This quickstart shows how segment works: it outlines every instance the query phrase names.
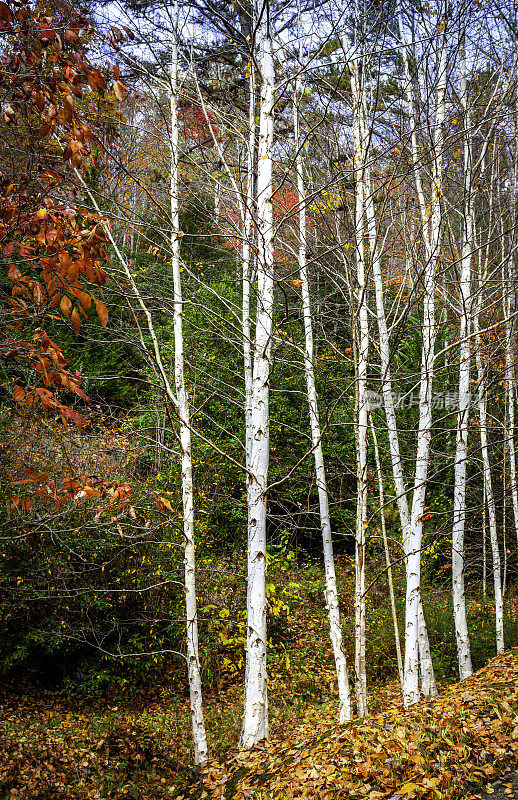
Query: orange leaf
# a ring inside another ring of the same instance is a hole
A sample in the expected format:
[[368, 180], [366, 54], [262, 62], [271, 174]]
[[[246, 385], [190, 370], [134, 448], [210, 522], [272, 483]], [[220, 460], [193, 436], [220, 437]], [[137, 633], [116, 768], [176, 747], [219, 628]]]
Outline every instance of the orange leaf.
[[105, 328], [108, 321], [108, 311], [104, 303], [99, 300], [94, 298], [97, 312], [101, 323]]
[[81, 325], [81, 321], [80, 316], [75, 306], [71, 315], [71, 322], [75, 335], [78, 335]]
[[68, 319], [72, 310], [72, 303], [66, 294], [61, 298], [60, 307], [62, 312], [67, 319]]

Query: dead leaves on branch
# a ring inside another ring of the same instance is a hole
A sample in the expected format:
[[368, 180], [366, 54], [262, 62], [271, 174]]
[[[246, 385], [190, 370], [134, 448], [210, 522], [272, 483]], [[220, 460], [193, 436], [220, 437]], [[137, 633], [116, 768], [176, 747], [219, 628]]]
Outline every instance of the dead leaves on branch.
[[41, 379], [43, 386], [35, 386], [24, 383], [21, 378], [15, 375], [11, 381], [13, 396], [18, 405], [28, 407], [40, 405], [47, 410], [57, 411], [60, 415], [65, 428], [70, 421], [79, 428], [86, 424], [86, 419], [76, 411], [60, 402], [54, 393], [56, 389], [75, 395], [85, 402], [89, 399], [82, 390], [83, 374], [77, 371], [73, 373], [66, 368], [67, 362], [58, 346], [42, 329], [37, 328], [31, 339], [16, 338], [9, 336], [8, 340], [0, 343], [0, 358], [6, 363], [13, 362], [15, 367], [23, 365], [31, 368]]
[[101, 325], [106, 326], [108, 322], [108, 311], [104, 302], [92, 292], [91, 285], [96, 286], [101, 292], [107, 278], [101, 264], [108, 258], [105, 250], [106, 232], [103, 219], [85, 209], [70, 207], [56, 208], [50, 199], [24, 222], [19, 219], [21, 203], [16, 191], [4, 191], [4, 204], [0, 216], [0, 241], [7, 238], [14, 224], [18, 225], [18, 237], [3, 246], [3, 255], [7, 260], [7, 276], [12, 285], [10, 304], [9, 336], [0, 345], [0, 356], [7, 361], [23, 363], [39, 373], [43, 381], [43, 387], [22, 386], [15, 380], [14, 397], [22, 405], [30, 405], [39, 401], [44, 408], [57, 410], [65, 425], [69, 420], [80, 427], [84, 424], [83, 416], [68, 408], [52, 394], [52, 387], [74, 394], [84, 401], [89, 400], [81, 389], [82, 376], [78, 371], [73, 375], [66, 367], [67, 362], [58, 346], [39, 327], [31, 338], [23, 335], [27, 325], [44, 316], [68, 322], [77, 336], [93, 302]]
[[[8, 3], [2, 2], [0, 6], [0, 31], [9, 35], [9, 48], [5, 55], [5, 69], [0, 76], [0, 85], [10, 102], [4, 108], [4, 120], [7, 125], [17, 125], [21, 119], [43, 139], [52, 134], [58, 137], [63, 149], [63, 158], [77, 168], [85, 166], [90, 155], [88, 140], [95, 138], [95, 132], [80, 119], [74, 99], [81, 99], [86, 88], [103, 94], [108, 86], [108, 78], [102, 71], [91, 64], [86, 55], [86, 49], [93, 30], [90, 20], [85, 15], [70, 8], [65, 20], [44, 10], [36, 10], [27, 2]], [[125, 88], [118, 78], [113, 88], [117, 99], [122, 100]], [[124, 40], [124, 36], [118, 29], [117, 43]]]
[[[15, 193], [6, 191], [3, 198], [4, 202], [0, 218], [0, 240], [11, 239], [3, 247], [3, 256], [8, 259], [8, 277], [13, 285], [11, 306], [14, 311], [26, 316], [36, 312], [60, 310], [64, 318], [68, 320], [75, 305], [77, 312], [86, 318], [86, 312], [94, 300], [102, 325], [107, 323], [106, 307], [101, 300], [94, 298], [87, 283], [102, 288], [106, 282], [106, 275], [101, 265], [107, 258], [105, 247], [107, 237], [104, 220], [98, 215], [90, 213], [87, 209], [74, 207], [56, 208], [50, 199], [25, 221], [20, 221], [21, 200]], [[9, 234], [16, 223], [17, 237], [12, 239]]]
[[[86, 53], [93, 29], [85, 12], [69, 7], [66, 17], [26, 2], [11, 2], [0, 2], [0, 31], [8, 36], [0, 79], [0, 90], [4, 98], [4, 121], [13, 136], [23, 140], [36, 137], [36, 160], [32, 177], [20, 167], [20, 175], [0, 175], [0, 251], [7, 263], [7, 275], [12, 284], [10, 334], [0, 346], [10, 361], [16, 353], [24, 364], [42, 366], [43, 386], [35, 387], [15, 382], [15, 398], [26, 404], [37, 402], [60, 413], [62, 420], [83, 424], [81, 415], [69, 409], [53, 395], [52, 386], [70, 391], [80, 397], [79, 382], [63, 367], [61, 380], [54, 380], [62, 361], [57, 359], [49, 380], [45, 380], [46, 356], [38, 353], [27, 331], [31, 322], [41, 326], [43, 315], [67, 322], [77, 336], [88, 317], [88, 309], [94, 304], [98, 319], [104, 327], [108, 322], [108, 311], [101, 291], [107, 279], [101, 264], [109, 260], [104, 246], [107, 238], [104, 219], [75, 204], [76, 186], [64, 184], [63, 179], [51, 166], [59, 154], [72, 168], [85, 170], [92, 157], [89, 143], [97, 137], [98, 122], [85, 121], [81, 101], [85, 90], [104, 94], [109, 86], [109, 76], [90, 62]], [[114, 93], [119, 101], [123, 99], [125, 88], [115, 67]], [[48, 197], [55, 187], [62, 198], [69, 192], [69, 202], [62, 200], [58, 206]], [[119, 32], [117, 42], [121, 42], [125, 35]], [[101, 290], [92, 294], [91, 285]]]
[[200, 796], [218, 800], [245, 800], [249, 798], [276, 800], [307, 797], [313, 800], [331, 800], [360, 798], [398, 800], [425, 798], [440, 800], [469, 796], [470, 788], [486, 783], [495, 773], [495, 765], [518, 764], [518, 652], [514, 651], [494, 659], [482, 670], [464, 682], [455, 685], [438, 698], [424, 700], [408, 713], [395, 709], [360, 722], [328, 730], [308, 729], [306, 738], [298, 741], [290, 739], [274, 740], [249, 752], [240, 752], [225, 764], [212, 762], [203, 770], [203, 789]]
[[[131, 520], [138, 520], [134, 507], [130, 503], [130, 496], [133, 490], [129, 483], [121, 484], [105, 480], [83, 479], [67, 475], [59, 483], [51, 478], [49, 472], [37, 472], [33, 470], [28, 470], [26, 477], [12, 482], [11, 486], [32, 485], [35, 490], [23, 497], [18, 494], [13, 494], [7, 503], [7, 514], [18, 512], [30, 513], [39, 503], [53, 502], [52, 513], [57, 513], [68, 504], [75, 504], [94, 499], [104, 502], [104, 506], [98, 505], [93, 521], [98, 523], [103, 513], [107, 513], [111, 523], [115, 523], [120, 532], [118, 521], [122, 515], [128, 515]], [[114, 517], [115, 506], [118, 516]]]

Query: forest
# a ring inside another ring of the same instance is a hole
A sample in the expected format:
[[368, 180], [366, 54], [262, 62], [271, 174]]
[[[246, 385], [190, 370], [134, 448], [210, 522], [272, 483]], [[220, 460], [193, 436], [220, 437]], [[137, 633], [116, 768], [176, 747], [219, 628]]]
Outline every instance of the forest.
[[0, 564], [0, 800], [219, 798], [468, 798], [518, 764], [518, 501], [516, 417], [518, 398], [518, 8], [515, 0], [235, 0], [84, 0], [9, 0], [0, 3]]

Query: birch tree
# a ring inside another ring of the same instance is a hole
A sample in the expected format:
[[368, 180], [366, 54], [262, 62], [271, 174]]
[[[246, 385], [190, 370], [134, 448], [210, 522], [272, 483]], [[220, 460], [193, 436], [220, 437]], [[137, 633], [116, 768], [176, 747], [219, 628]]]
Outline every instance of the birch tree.
[[475, 226], [472, 191], [473, 161], [471, 136], [472, 128], [470, 101], [468, 97], [466, 47], [463, 35], [460, 47], [460, 101], [464, 116], [464, 175], [461, 253], [459, 375], [458, 383], [459, 403], [457, 422], [454, 480], [452, 548], [452, 574], [454, 615], [460, 680], [471, 676], [472, 668], [466, 610], [464, 579], [464, 534], [466, 515], [466, 479], [468, 452], [468, 428], [470, 401], [471, 350], [470, 330], [472, 313], [471, 267], [474, 245]]
[[198, 645], [198, 628], [195, 571], [193, 468], [192, 462], [191, 425], [189, 399], [185, 384], [183, 336], [183, 304], [180, 259], [180, 247], [181, 235], [179, 219], [178, 167], [179, 161], [178, 86], [178, 6], [175, 2], [171, 12], [173, 33], [171, 48], [170, 94], [170, 156], [171, 261], [173, 280], [174, 369], [181, 457], [185, 581], [187, 654], [192, 725], [196, 765], [208, 759], [208, 752], [203, 713], [201, 678]]
[[[405, 663], [404, 698], [406, 707], [419, 700], [419, 642], [423, 632], [424, 617], [420, 603], [421, 560], [423, 521], [430, 454], [430, 446], [432, 423], [432, 390], [434, 369], [435, 325], [435, 309], [436, 271], [440, 258], [442, 219], [441, 199], [443, 188], [443, 161], [445, 106], [447, 78], [447, 8], [441, 4], [436, 37], [436, 90], [435, 113], [433, 129], [431, 194], [429, 207], [429, 245], [422, 271], [423, 303], [422, 348], [419, 393], [419, 414], [413, 494], [408, 541], [405, 637]], [[423, 227], [428, 214], [426, 210]]]
[[269, 384], [273, 321], [274, 284], [273, 279], [273, 213], [272, 206], [273, 176], [272, 161], [274, 110], [274, 62], [269, 0], [262, 0], [257, 8], [257, 44], [261, 82], [257, 182], [257, 225], [258, 247], [257, 272], [257, 304], [251, 398], [251, 445], [248, 480], [247, 633], [244, 712], [239, 746], [248, 748], [269, 736], [266, 661], [267, 654], [266, 621], [266, 541], [267, 481], [269, 461]]
[[355, 217], [354, 226], [356, 265], [356, 333], [357, 373], [355, 438], [357, 463], [357, 492], [355, 546], [355, 678], [357, 708], [360, 718], [368, 714], [365, 651], [366, 621], [365, 590], [365, 559], [367, 519], [367, 499], [368, 417], [367, 378], [369, 347], [369, 330], [367, 300], [367, 283], [364, 238], [365, 214], [365, 199], [367, 194], [366, 171], [367, 149], [365, 115], [366, 108], [365, 89], [365, 59], [356, 57], [349, 61], [353, 111], [353, 154], [355, 177]]
[[[496, 505], [492, 480], [488, 436], [486, 379], [482, 357], [482, 339], [480, 331], [480, 316], [483, 298], [482, 288], [487, 278], [487, 255], [485, 268], [482, 267], [482, 257], [479, 253], [479, 270], [478, 293], [473, 320], [475, 337], [475, 347], [477, 374], [477, 393], [484, 492], [486, 501], [490, 543], [493, 565], [493, 576], [495, 608], [496, 647], [498, 653], [502, 653], [504, 649], [503, 604], [503, 596], [500, 552], [498, 538]], [[490, 219], [492, 215], [492, 202], [490, 212]]]

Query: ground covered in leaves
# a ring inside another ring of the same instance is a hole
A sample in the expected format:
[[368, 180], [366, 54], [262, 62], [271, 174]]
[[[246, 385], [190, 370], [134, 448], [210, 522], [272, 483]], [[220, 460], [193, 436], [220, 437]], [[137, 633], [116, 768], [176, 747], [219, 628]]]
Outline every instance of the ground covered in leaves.
[[271, 740], [267, 745], [258, 747], [251, 753], [237, 753], [225, 763], [212, 763], [205, 768], [199, 797], [215, 800], [243, 800], [249, 798], [272, 800], [305, 797], [321, 800], [356, 798], [403, 800], [407, 798], [435, 798], [478, 797], [481, 790], [495, 791], [492, 782], [500, 771], [518, 764], [518, 653], [516, 649], [495, 659], [468, 680], [448, 688], [439, 697], [423, 701], [408, 713], [395, 706], [382, 713], [371, 715], [364, 723], [356, 723], [340, 728], [336, 724], [324, 731], [317, 725], [302, 738], [286, 737]]
[[[373, 697], [373, 713], [366, 721], [340, 727], [335, 723], [336, 701], [305, 710], [292, 725], [286, 717], [275, 722], [271, 742], [250, 752], [229, 752], [224, 759], [214, 760], [200, 774], [190, 768], [187, 740], [187, 697], [178, 704], [165, 700], [136, 707], [111, 705], [99, 706], [70, 702], [50, 693], [27, 694], [23, 700], [15, 700], [12, 694], [4, 696], [0, 710], [0, 800], [161, 800], [168, 797], [177, 800], [275, 800], [307, 797], [311, 800], [327, 800], [345, 798], [436, 799], [490, 797], [513, 797], [513, 775], [503, 773], [518, 767], [518, 648], [496, 658], [467, 681], [445, 688], [438, 698], [423, 701], [410, 712], [403, 712], [394, 687], [386, 687]], [[208, 728], [213, 728], [228, 714], [239, 721], [238, 692], [207, 700]]]

